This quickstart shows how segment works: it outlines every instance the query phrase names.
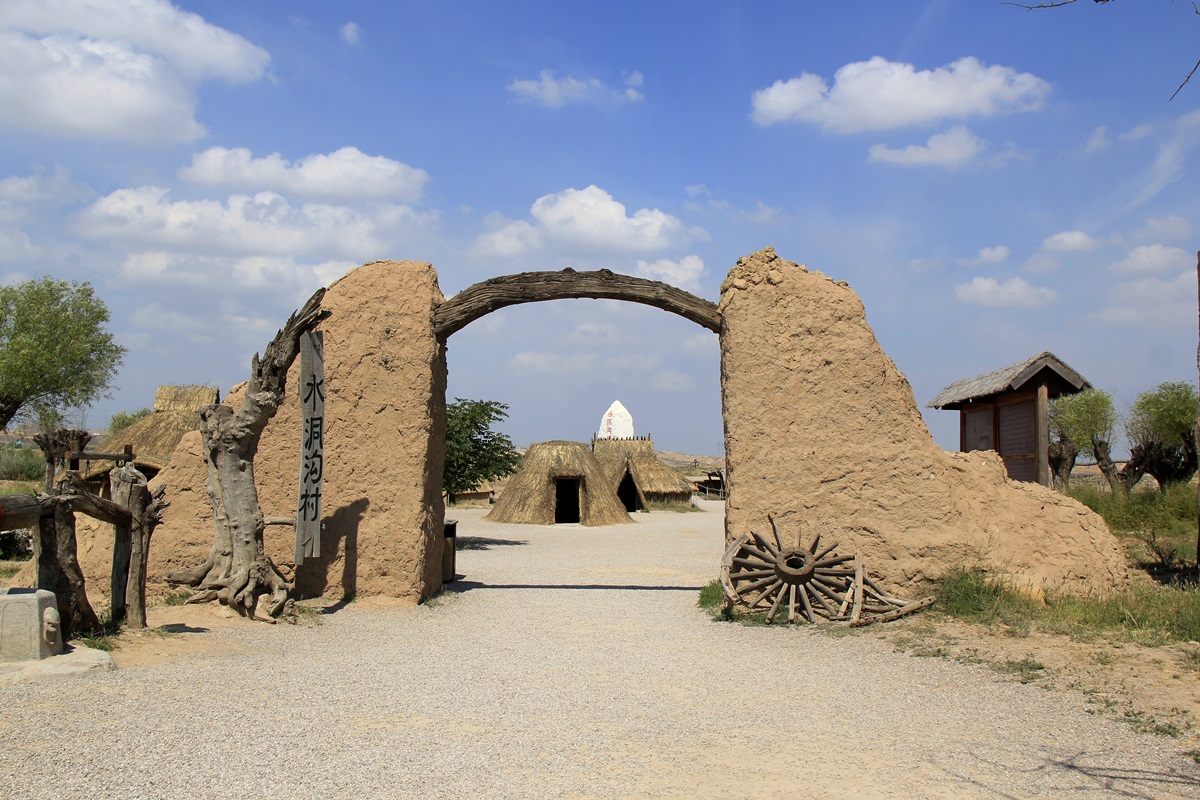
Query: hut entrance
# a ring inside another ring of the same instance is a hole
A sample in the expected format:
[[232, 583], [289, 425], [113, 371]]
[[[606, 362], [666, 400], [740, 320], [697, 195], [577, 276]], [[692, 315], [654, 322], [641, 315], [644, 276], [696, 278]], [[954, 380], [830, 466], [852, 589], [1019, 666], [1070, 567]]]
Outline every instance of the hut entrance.
[[554, 520], [555, 524], [572, 523], [579, 523], [581, 519], [580, 509], [581, 507], [580, 498], [582, 487], [582, 481], [579, 477], [569, 478], [559, 477], [555, 479], [555, 503]]
[[618, 498], [628, 512], [634, 512], [642, 509], [638, 496], [638, 492], [636, 484], [629, 470], [626, 470], [617, 490]]

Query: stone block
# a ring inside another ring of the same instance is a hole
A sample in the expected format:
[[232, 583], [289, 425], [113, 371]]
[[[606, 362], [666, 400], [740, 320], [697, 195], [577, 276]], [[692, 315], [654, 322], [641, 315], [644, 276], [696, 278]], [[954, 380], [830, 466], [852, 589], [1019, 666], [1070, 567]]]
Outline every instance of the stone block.
[[11, 588], [0, 590], [0, 661], [24, 661], [44, 659], [62, 652], [63, 648], [60, 632], [60, 619], [55, 596], [52, 592], [44, 590]]

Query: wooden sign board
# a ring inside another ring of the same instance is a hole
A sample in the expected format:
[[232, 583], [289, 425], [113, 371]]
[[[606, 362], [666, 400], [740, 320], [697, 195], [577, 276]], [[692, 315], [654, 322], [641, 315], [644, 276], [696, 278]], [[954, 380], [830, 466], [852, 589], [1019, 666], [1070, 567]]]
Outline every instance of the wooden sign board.
[[323, 364], [323, 334], [319, 331], [305, 333], [301, 339], [299, 392], [302, 410], [301, 455], [299, 486], [295, 525], [295, 563], [298, 567], [307, 558], [320, 556], [321, 508], [321, 496], [323, 473], [324, 410], [325, 390]]

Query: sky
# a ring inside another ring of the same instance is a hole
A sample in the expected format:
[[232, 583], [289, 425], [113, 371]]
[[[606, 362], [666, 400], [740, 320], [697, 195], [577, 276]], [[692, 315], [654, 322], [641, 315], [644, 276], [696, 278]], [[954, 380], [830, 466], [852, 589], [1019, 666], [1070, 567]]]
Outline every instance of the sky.
[[[0, 5], [0, 284], [44, 276], [90, 283], [112, 312], [110, 330], [128, 350], [111, 395], [77, 414], [74, 423], [103, 429], [112, 413], [150, 406], [158, 384], [204, 383], [227, 389], [248, 377], [250, 357], [312, 292], [362, 263], [383, 259], [430, 261], [447, 296], [488, 278], [525, 271], [600, 268], [665, 281], [713, 301], [736, 259], [765, 247], [850, 285], [864, 301], [868, 321], [923, 408], [945, 385], [1049, 350], [1114, 397], [1120, 410], [1162, 381], [1197, 381], [1196, 251], [1200, 248], [1200, 77], [1169, 99], [1200, 56], [1200, 13], [1184, 0], [1145, 0], [1028, 11], [995, 0], [906, 2], [536, 2], [255, 0], [5, 0]], [[566, 300], [512, 307], [484, 317], [448, 339], [449, 396], [507, 403], [506, 431], [519, 446], [552, 439], [589, 440], [611, 402], [619, 399], [661, 450], [718, 456], [723, 448], [717, 336], [661, 310], [613, 301]], [[958, 413], [925, 409], [925, 420], [940, 446], [957, 449]]]

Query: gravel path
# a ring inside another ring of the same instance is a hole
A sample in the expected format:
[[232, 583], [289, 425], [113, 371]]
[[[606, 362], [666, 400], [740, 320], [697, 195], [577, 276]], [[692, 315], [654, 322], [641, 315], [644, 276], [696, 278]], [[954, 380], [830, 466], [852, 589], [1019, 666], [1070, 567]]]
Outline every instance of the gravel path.
[[10, 798], [635, 798], [853, 798], [1200, 797], [1200, 767], [1167, 740], [1137, 733], [1119, 722], [1088, 714], [1080, 697], [999, 680], [984, 668], [897, 654], [871, 632], [843, 636], [712, 623], [696, 607], [697, 590], [716, 570], [721, 543], [721, 507], [706, 503], [706, 513], [638, 515], [638, 524], [600, 529], [491, 524], [476, 510], [460, 511], [458, 571], [469, 577], [442, 599], [416, 610], [352, 603], [311, 626], [232, 625], [180, 636], [206, 643], [196, 654], [79, 678], [0, 688], [0, 796]]

